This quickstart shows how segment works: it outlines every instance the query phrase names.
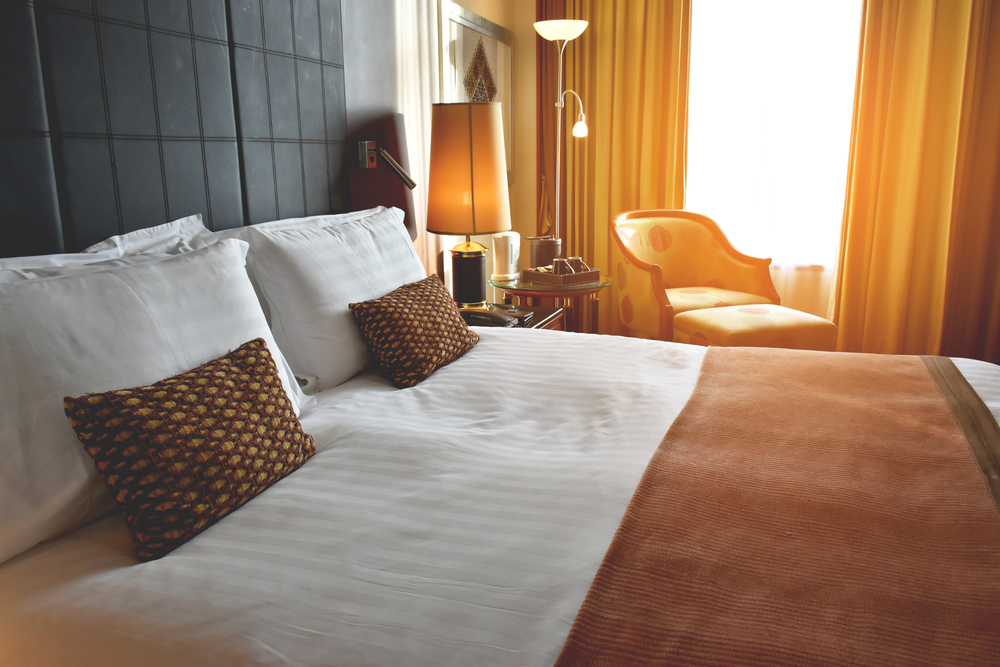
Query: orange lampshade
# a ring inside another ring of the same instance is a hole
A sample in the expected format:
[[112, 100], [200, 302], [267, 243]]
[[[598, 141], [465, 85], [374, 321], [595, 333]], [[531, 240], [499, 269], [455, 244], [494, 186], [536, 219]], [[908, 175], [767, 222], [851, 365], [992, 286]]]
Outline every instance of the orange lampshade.
[[511, 230], [511, 224], [501, 109], [499, 103], [455, 103], [433, 105], [428, 199], [427, 230], [434, 233], [452, 235], [472, 235], [489, 234]]

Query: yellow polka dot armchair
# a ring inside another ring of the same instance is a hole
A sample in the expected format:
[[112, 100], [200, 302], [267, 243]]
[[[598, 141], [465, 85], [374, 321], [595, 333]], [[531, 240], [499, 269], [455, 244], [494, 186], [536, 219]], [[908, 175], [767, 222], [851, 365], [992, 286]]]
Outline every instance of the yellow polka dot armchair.
[[724, 306], [781, 303], [768, 270], [771, 260], [751, 257], [736, 251], [715, 222], [706, 216], [683, 210], [658, 209], [631, 211], [619, 215], [612, 226], [616, 249], [614, 258], [618, 305], [622, 325], [632, 332], [651, 338], [674, 340], [673, 316], [689, 310]]

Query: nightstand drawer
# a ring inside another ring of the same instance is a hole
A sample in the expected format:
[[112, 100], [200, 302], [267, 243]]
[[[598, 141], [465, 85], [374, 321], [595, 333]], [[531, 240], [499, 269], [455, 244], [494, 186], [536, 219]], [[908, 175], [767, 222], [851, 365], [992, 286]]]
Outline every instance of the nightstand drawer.
[[[565, 311], [563, 307], [521, 305], [515, 306], [508, 304], [492, 304], [494, 309], [511, 314], [521, 319], [529, 319], [526, 323], [519, 324], [517, 328], [538, 329], [565, 330]], [[530, 318], [525, 317], [525, 313], [530, 313]]]
[[534, 311], [534, 316], [532, 320], [525, 328], [559, 330], [564, 330], [564, 308], [553, 308], [529, 306], [519, 306], [520, 309]]
[[515, 306], [500, 304], [490, 304], [489, 308], [461, 308], [462, 315], [468, 325], [473, 326], [487, 326], [538, 329], [565, 330], [565, 312], [563, 308], [559, 307], [525, 306]]

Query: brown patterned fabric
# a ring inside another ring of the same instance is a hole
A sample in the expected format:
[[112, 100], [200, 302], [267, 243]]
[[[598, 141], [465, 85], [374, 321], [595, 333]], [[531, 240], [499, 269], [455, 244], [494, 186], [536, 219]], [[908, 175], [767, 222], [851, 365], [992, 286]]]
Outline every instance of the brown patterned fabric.
[[87, 452], [93, 457], [99, 474], [111, 490], [124, 515], [139, 559], [148, 560], [162, 557], [296, 469], [315, 452], [312, 438], [302, 431], [265, 342], [258, 337], [226, 355], [187, 372], [147, 386], [64, 398], [64, 409]]
[[405, 285], [382, 297], [367, 302], [350, 304], [350, 308], [372, 353], [380, 372], [400, 388], [411, 387], [421, 382], [436, 370], [460, 357], [478, 342], [479, 336], [468, 328], [461, 316], [453, 299], [435, 274], [423, 280]]

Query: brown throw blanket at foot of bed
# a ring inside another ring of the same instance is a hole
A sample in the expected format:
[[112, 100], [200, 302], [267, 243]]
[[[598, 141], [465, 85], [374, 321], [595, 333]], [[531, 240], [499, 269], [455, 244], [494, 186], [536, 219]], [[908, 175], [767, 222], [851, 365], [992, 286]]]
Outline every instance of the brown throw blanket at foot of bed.
[[[694, 394], [652, 458], [574, 624], [557, 665], [1000, 665], [1000, 514], [976, 457], [988, 464], [990, 451], [973, 453], [960, 425], [931, 373], [952, 370], [951, 383], [965, 382], [949, 360], [758, 349], [710, 348]], [[998, 429], [987, 413], [977, 431], [988, 448]]]

